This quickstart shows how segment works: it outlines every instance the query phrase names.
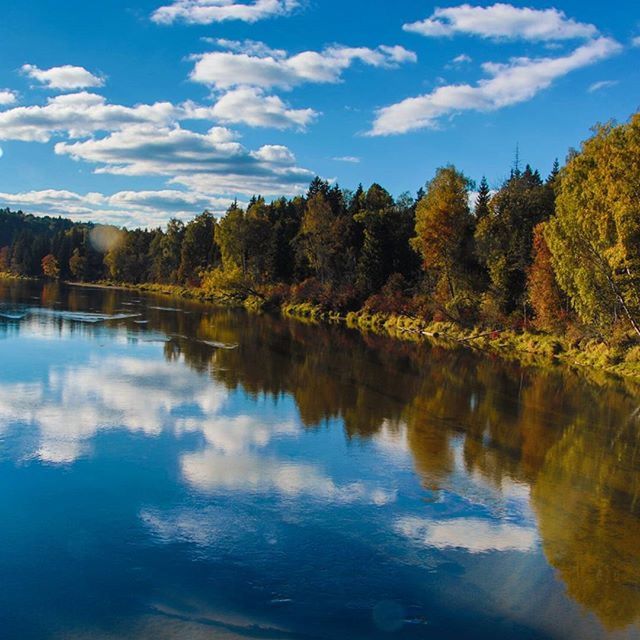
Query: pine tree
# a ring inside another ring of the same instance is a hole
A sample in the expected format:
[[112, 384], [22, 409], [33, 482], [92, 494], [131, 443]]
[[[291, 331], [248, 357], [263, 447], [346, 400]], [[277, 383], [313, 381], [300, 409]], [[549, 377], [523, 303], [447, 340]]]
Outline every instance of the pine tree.
[[560, 166], [557, 157], [554, 161], [551, 172], [547, 178], [546, 183], [547, 185], [554, 186], [559, 175], [560, 171]]
[[491, 192], [486, 177], [483, 176], [480, 183], [475, 204], [475, 215], [477, 220], [480, 220], [489, 214], [489, 203], [491, 199]]

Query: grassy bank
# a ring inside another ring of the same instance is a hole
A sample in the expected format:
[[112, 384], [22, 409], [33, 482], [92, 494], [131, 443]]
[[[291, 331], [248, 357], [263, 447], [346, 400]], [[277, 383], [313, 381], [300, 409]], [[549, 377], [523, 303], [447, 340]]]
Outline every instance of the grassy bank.
[[108, 281], [88, 282], [69, 281], [64, 284], [72, 286], [106, 289], [112, 289], [143, 292], [177, 298], [181, 298], [212, 303], [217, 303], [218, 301], [215, 297], [207, 294], [204, 290], [200, 288], [177, 285], [149, 283], [135, 284]]
[[25, 276], [15, 274], [10, 272], [4, 271], [0, 271], [0, 281], [25, 281], [36, 280], [36, 278]]
[[416, 341], [428, 340], [442, 346], [470, 348], [495, 354], [506, 359], [516, 360], [528, 365], [542, 365], [560, 362], [569, 366], [598, 371], [612, 375], [640, 380], [640, 346], [636, 345], [625, 349], [618, 346], [608, 345], [596, 338], [583, 338], [579, 340], [570, 340], [565, 337], [535, 332], [479, 328], [466, 328], [451, 322], [428, 322], [419, 318], [390, 314], [355, 312], [342, 316], [324, 311], [319, 307], [309, 304], [283, 305], [282, 312], [285, 316], [313, 322], [337, 321], [362, 331], [385, 334], [401, 340]]

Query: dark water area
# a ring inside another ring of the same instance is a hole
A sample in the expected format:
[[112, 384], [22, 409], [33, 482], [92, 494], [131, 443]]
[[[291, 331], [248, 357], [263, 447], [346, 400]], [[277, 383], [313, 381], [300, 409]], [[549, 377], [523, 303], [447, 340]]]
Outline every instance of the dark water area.
[[380, 639], [640, 638], [640, 396], [634, 384], [613, 381], [603, 384], [566, 369], [529, 369], [485, 355], [402, 342], [332, 326], [309, 326], [289, 320], [127, 292], [32, 283], [0, 283], [0, 635], [2, 639]]

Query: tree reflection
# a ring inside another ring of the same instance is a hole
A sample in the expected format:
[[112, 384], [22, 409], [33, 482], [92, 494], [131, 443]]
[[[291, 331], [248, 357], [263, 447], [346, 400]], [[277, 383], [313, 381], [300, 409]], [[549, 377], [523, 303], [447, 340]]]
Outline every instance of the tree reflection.
[[611, 629], [626, 627], [640, 618], [640, 427], [634, 413], [634, 396], [615, 383], [608, 386], [594, 385], [572, 371], [526, 369], [466, 353], [453, 354], [424, 346], [363, 337], [333, 327], [310, 327], [268, 317], [251, 318], [223, 313], [207, 317], [207, 336], [240, 343], [238, 351], [218, 352], [212, 376], [230, 387], [242, 386], [252, 394], [292, 395], [303, 421], [309, 428], [331, 419], [341, 419], [348, 437], [375, 437], [384, 424], [404, 425], [415, 468], [429, 491], [447, 487], [455, 468], [454, 442], [461, 442], [465, 471], [478, 474], [499, 489], [509, 480], [530, 485], [533, 507], [537, 515], [544, 552], [566, 585], [568, 593]]
[[640, 432], [636, 421], [611, 422], [604, 431], [581, 416], [564, 430], [561, 438], [548, 452], [533, 487], [533, 503], [537, 513], [544, 550], [550, 562], [559, 572], [571, 596], [598, 616], [609, 629], [621, 628], [637, 620], [640, 610], [640, 527]]
[[[167, 360], [181, 360], [198, 372], [206, 372], [229, 391], [241, 388], [250, 396], [293, 397], [303, 424], [310, 429], [332, 420], [342, 421], [347, 438], [380, 438], [383, 430], [404, 436], [422, 485], [429, 490], [447, 489], [457, 471], [474, 474], [499, 490], [509, 481], [530, 486], [532, 507], [536, 514], [544, 553], [563, 581], [571, 597], [598, 616], [610, 629], [626, 627], [640, 619], [640, 431], [637, 386], [591, 384], [587, 378], [568, 370], [526, 369], [483, 355], [445, 351], [438, 348], [352, 332], [336, 326], [309, 326], [285, 319], [248, 314], [233, 309], [214, 309], [195, 303], [148, 299], [139, 303], [132, 293], [58, 287], [52, 283], [36, 293], [45, 307], [113, 313], [128, 309], [139, 312], [142, 317], [121, 322], [132, 339], [153, 332], [166, 336], [164, 351]], [[0, 294], [7, 304], [28, 304], [29, 296], [20, 287], [0, 284]], [[0, 331], [19, 331], [19, 324], [0, 322]], [[64, 320], [52, 318], [48, 321], [61, 328]], [[238, 347], [233, 349], [218, 348], [215, 343]]]

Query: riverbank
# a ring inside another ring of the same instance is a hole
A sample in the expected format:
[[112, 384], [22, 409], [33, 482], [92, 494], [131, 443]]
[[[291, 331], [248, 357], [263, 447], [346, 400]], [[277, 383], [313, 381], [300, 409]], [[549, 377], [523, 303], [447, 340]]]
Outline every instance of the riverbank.
[[488, 352], [510, 360], [517, 360], [523, 364], [543, 366], [554, 363], [560, 363], [573, 367], [640, 381], [640, 345], [624, 349], [617, 346], [610, 346], [595, 338], [569, 339], [565, 336], [559, 336], [530, 331], [517, 331], [509, 329], [466, 328], [451, 322], [428, 322], [419, 318], [390, 314], [370, 314], [363, 312], [350, 313], [345, 316], [325, 312], [321, 309], [308, 304], [284, 305], [281, 310], [284, 316], [312, 322], [343, 322], [346, 326], [368, 332], [388, 335], [397, 339], [412, 341], [428, 340], [441, 346], [461, 347]]
[[23, 281], [34, 280], [36, 279], [27, 276], [17, 275], [10, 272], [0, 271], [0, 281]]
[[[320, 323], [328, 322], [339, 323], [365, 333], [383, 334], [404, 341], [427, 341], [448, 348], [465, 348], [490, 353], [509, 360], [516, 360], [526, 365], [543, 366], [558, 363], [581, 369], [640, 381], [640, 345], [625, 348], [607, 344], [594, 338], [573, 338], [530, 331], [517, 331], [509, 329], [465, 328], [450, 322], [428, 322], [419, 318], [392, 314], [353, 312], [345, 315], [324, 310], [319, 306], [308, 303], [291, 304], [286, 303], [279, 305], [270, 305], [266, 310], [280, 313], [284, 316], [298, 321]], [[142, 284], [132, 284], [104, 281], [96, 283], [66, 282], [67, 285], [87, 287], [136, 291], [212, 304], [229, 304], [200, 288], [177, 285], [148, 283]], [[264, 301], [249, 297], [243, 306], [254, 311], [265, 310]], [[18, 277], [6, 278], [4, 274], [0, 274], [0, 279], [23, 279]]]

